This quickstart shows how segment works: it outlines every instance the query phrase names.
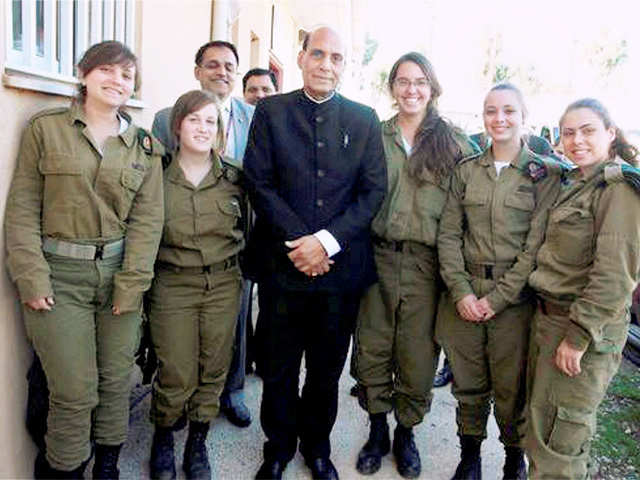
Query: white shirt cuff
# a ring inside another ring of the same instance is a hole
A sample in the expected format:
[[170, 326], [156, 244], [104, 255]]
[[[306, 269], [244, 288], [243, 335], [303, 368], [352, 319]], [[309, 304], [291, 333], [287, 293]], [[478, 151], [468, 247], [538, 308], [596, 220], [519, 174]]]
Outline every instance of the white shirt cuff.
[[341, 251], [341, 247], [333, 235], [326, 229], [323, 229], [313, 234], [322, 245], [327, 253], [328, 257], [331, 257]]

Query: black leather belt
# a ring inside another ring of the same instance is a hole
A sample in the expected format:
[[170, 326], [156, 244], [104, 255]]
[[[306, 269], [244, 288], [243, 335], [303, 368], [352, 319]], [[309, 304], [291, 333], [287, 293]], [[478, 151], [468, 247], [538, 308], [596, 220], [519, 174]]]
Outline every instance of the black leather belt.
[[235, 255], [223, 261], [209, 265], [194, 267], [184, 267], [161, 261], [156, 262], [156, 267], [160, 269], [167, 270], [177, 273], [190, 273], [194, 274], [205, 273], [209, 273], [207, 274], [222, 272], [230, 269], [238, 265], [238, 256]]

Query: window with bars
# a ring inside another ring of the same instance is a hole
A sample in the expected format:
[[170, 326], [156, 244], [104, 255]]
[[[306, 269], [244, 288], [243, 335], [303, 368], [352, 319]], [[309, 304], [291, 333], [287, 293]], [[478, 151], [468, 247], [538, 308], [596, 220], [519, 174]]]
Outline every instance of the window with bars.
[[[75, 85], [77, 73], [75, 65], [89, 46], [104, 40], [117, 40], [126, 44], [135, 52], [135, 0], [9, 0], [11, 5], [7, 10], [6, 69], [10, 73], [14, 72]], [[5, 84], [22, 87], [24, 82], [7, 80], [5, 74]], [[65, 93], [62, 89], [51, 93]]]

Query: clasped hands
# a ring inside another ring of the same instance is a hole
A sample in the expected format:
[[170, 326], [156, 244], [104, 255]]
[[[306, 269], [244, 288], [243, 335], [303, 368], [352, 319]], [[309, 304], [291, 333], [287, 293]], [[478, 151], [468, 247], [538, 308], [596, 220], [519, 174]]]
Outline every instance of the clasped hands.
[[298, 270], [308, 276], [313, 277], [327, 273], [334, 261], [330, 259], [320, 241], [313, 235], [306, 235], [290, 241], [285, 241], [285, 245], [291, 249], [288, 256]]
[[486, 297], [479, 299], [473, 294], [469, 294], [460, 299], [456, 304], [456, 308], [460, 316], [465, 320], [470, 322], [479, 323], [484, 322], [495, 316], [495, 313]]

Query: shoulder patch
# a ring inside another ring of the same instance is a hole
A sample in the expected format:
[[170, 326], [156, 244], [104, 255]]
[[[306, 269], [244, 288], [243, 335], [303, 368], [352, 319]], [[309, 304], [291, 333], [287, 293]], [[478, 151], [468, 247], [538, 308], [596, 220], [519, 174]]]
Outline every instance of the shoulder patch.
[[223, 177], [232, 184], [236, 184], [240, 182], [242, 175], [242, 171], [236, 166], [228, 162], [221, 158], [222, 172]]
[[157, 155], [161, 156], [165, 154], [165, 149], [160, 142], [155, 139], [148, 131], [138, 126], [137, 138], [139, 144], [146, 154], [150, 156], [153, 155]]
[[561, 160], [557, 160], [547, 156], [536, 155], [525, 165], [525, 174], [529, 176], [532, 180], [535, 183], [545, 178], [550, 174], [555, 175], [560, 175], [571, 170], [571, 166], [568, 163]]

